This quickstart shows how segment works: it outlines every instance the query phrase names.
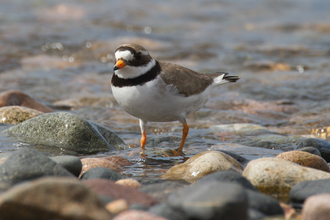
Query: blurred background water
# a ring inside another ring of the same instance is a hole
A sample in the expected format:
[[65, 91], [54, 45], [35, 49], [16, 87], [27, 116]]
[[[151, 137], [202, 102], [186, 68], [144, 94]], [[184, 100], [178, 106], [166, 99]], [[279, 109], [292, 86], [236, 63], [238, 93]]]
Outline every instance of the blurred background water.
[[[146, 0], [142, 1], [74, 0], [60, 1], [56, 0], [13, 0], [0, 2], [0, 92], [17, 89], [58, 110], [70, 109], [70, 111], [93, 121], [107, 126], [118, 133], [128, 145], [138, 147], [140, 135], [137, 119], [129, 115], [118, 106], [111, 93], [110, 83], [114, 61], [113, 52], [120, 44], [133, 42], [143, 45], [155, 59], [176, 63], [201, 72], [225, 71], [242, 78], [236, 83], [223, 85], [213, 90], [210, 100], [202, 110], [188, 117], [188, 122], [191, 128], [187, 141], [186, 154], [191, 155], [206, 150], [212, 145], [228, 141], [242, 143], [244, 137], [211, 132], [208, 128], [215, 125], [238, 123], [252, 123], [261, 125], [281, 134], [327, 138], [326, 128], [330, 125], [330, 1], [322, 0], [294, 0], [204, 1], [156, 1]], [[147, 130], [150, 138], [161, 137], [157, 147], [173, 148], [179, 143], [181, 135], [181, 124], [177, 122], [171, 123], [150, 123]], [[138, 173], [141, 166], [153, 165], [161, 167], [169, 161], [164, 158], [139, 166], [133, 172]], [[2, 151], [13, 150], [21, 146], [3, 144]], [[138, 161], [139, 155], [130, 151], [121, 153], [127, 157], [131, 156]]]

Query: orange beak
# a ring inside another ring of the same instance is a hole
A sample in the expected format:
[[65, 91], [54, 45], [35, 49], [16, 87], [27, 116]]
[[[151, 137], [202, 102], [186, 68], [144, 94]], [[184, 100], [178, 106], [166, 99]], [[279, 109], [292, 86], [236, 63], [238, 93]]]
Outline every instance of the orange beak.
[[113, 70], [115, 71], [116, 70], [121, 69], [125, 66], [127, 65], [121, 60], [118, 60], [115, 65]]

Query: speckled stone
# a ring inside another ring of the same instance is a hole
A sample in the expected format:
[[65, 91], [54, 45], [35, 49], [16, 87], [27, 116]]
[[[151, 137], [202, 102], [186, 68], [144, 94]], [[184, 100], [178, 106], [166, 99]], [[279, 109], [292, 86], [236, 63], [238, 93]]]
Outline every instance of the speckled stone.
[[7, 106], [9, 107], [4, 107], [0, 108], [0, 123], [12, 124], [15, 125], [20, 123], [29, 119], [37, 116], [43, 114], [43, 112], [37, 111], [37, 110], [24, 107], [16, 106]]
[[329, 172], [329, 168], [327, 163], [323, 158], [318, 156], [314, 154], [309, 153], [302, 151], [290, 151], [279, 154], [275, 157], [281, 159], [296, 163], [303, 166], [312, 168]]
[[259, 158], [261, 159], [252, 160], [247, 166], [244, 170], [243, 174], [259, 191], [269, 195], [276, 194], [280, 198], [288, 198], [291, 188], [297, 184], [297, 183], [309, 180], [325, 179], [330, 178], [330, 173], [315, 169], [301, 166], [295, 163], [280, 159], [276, 158]]
[[120, 150], [128, 148], [125, 144], [117, 135], [107, 128], [88, 121], [77, 115], [66, 112], [58, 112], [54, 113], [49, 113], [38, 116], [3, 131], [7, 135], [19, 138], [22, 141], [34, 145], [42, 145], [52, 147], [56, 147], [81, 153], [90, 153], [103, 151]]

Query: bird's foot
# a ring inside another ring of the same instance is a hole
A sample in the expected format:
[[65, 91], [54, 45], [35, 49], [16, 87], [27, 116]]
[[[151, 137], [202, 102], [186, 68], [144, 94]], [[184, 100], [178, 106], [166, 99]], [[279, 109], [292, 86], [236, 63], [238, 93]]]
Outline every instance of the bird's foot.
[[170, 149], [171, 153], [172, 151], [173, 156], [182, 156], [183, 153], [183, 155], [185, 154], [181, 151], [177, 150], [178, 151]]

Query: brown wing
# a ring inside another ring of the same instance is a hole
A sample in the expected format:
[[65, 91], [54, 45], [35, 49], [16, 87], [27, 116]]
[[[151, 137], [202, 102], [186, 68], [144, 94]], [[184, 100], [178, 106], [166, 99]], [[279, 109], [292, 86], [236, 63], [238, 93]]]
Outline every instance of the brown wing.
[[[171, 85], [177, 89], [179, 94], [181, 94], [187, 97], [196, 94], [203, 92], [209, 85], [213, 83], [214, 76], [209, 76], [206, 74], [199, 73], [184, 67], [174, 64], [162, 62], [159, 62], [161, 69], [162, 73], [160, 75], [163, 80], [167, 85]], [[223, 74], [222, 72], [217, 75]]]

